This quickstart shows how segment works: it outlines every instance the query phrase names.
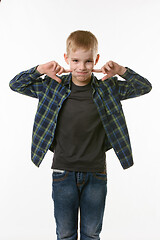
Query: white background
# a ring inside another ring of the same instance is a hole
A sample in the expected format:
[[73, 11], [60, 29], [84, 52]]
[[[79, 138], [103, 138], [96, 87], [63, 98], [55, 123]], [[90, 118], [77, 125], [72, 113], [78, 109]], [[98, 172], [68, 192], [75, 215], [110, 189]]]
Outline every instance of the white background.
[[48, 61], [55, 60], [65, 67], [63, 56], [65, 49], [65, 42], [70, 32], [80, 29], [92, 31], [99, 40], [99, 52], [101, 56], [98, 67], [102, 67], [108, 60], [112, 60], [124, 66], [129, 67], [148, 79], [153, 84], [153, 90], [147, 95], [122, 102], [130, 135], [135, 165], [127, 170], [123, 170], [112, 149], [107, 153], [108, 183], [108, 193], [103, 228], [101, 236], [102, 240], [160, 240], [159, 226], [160, 222], [160, 158], [159, 153], [160, 143], [159, 139], [160, 133], [159, 105], [160, 101], [160, 79], [159, 75], [160, 63], [160, 4], [159, 0], [116, 0], [97, 0], [44, 0], [3, 0], [0, 4], [0, 126], [0, 236], [0, 240], [47, 240], [56, 239], [55, 226], [53, 215], [53, 205], [51, 197], [51, 173], [52, 153], [48, 152], [40, 167], [36, 167], [30, 160], [30, 153], [32, 130], [34, 118], [37, 107], [37, 100], [11, 91], [8, 85], [10, 80], [19, 72]]

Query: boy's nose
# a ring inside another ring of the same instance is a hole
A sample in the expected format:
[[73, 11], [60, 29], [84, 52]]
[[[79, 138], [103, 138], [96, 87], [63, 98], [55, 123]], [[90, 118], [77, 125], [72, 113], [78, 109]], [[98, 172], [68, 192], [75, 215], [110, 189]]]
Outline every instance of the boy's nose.
[[79, 67], [80, 70], [84, 70], [85, 68], [85, 64], [83, 63], [81, 63]]

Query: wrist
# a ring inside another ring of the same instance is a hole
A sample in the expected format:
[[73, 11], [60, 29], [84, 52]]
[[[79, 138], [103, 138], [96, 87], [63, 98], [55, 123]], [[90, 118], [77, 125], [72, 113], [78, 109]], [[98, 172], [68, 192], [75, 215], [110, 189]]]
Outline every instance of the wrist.
[[127, 70], [125, 67], [121, 66], [120, 67], [120, 68], [118, 72], [118, 75], [123, 75]]
[[43, 68], [43, 66], [42, 65], [38, 65], [37, 69], [36, 70], [41, 74], [45, 74]]

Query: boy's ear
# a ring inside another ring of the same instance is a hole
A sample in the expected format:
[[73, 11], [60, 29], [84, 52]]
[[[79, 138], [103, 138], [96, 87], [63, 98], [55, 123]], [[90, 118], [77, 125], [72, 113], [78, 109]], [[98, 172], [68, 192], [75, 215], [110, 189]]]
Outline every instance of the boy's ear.
[[64, 53], [64, 58], [66, 63], [69, 64], [68, 57], [66, 53]]
[[98, 63], [100, 55], [98, 53], [95, 61], [95, 65]]

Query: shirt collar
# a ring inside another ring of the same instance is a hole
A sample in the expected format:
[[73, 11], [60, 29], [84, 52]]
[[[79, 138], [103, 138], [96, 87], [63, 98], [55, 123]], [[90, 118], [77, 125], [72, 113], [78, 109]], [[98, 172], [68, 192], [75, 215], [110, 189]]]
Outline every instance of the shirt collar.
[[98, 78], [97, 80], [96, 75], [95, 77], [93, 73], [92, 72], [91, 81], [91, 85], [94, 87], [98, 86]]
[[70, 90], [71, 88], [71, 84], [72, 74], [71, 73], [65, 76], [63, 84], [66, 86], [68, 85]]

